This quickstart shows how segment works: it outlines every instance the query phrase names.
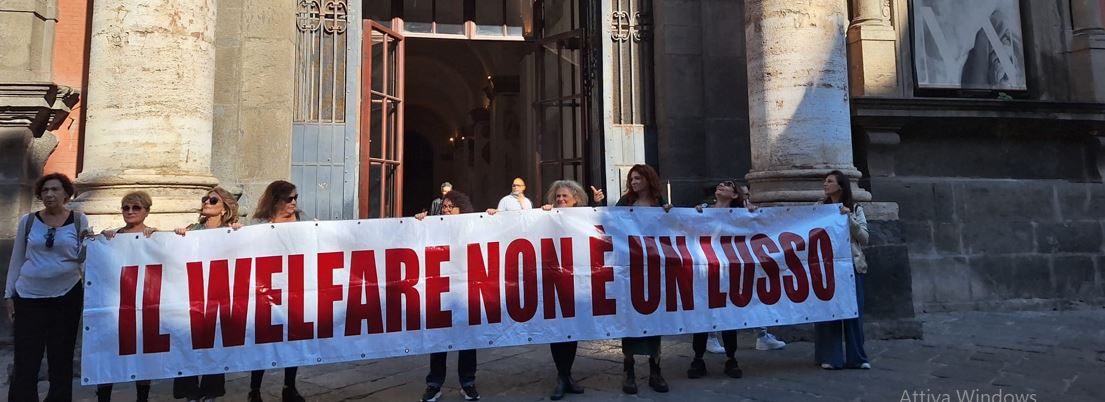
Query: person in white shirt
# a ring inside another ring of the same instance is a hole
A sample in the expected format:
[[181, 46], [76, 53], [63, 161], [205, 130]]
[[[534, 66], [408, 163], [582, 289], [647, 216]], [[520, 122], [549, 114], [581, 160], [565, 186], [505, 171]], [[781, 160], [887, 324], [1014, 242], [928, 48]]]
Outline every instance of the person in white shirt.
[[8, 315], [13, 324], [14, 340], [14, 364], [7, 399], [11, 401], [34, 401], [39, 399], [37, 382], [40, 366], [44, 353], [48, 363], [49, 390], [44, 400], [72, 400], [73, 356], [83, 302], [83, 288], [81, 280], [84, 251], [83, 239], [90, 235], [87, 217], [66, 207], [76, 191], [69, 177], [59, 173], [53, 173], [39, 178], [34, 185], [34, 193], [44, 206], [42, 210], [24, 215], [20, 218], [9, 266], [4, 296]]
[[[500, 200], [496, 209], [496, 211], [515, 211], [531, 209], [532, 207], [532, 202], [525, 196], [524, 192], [526, 188], [525, 181], [519, 177], [518, 178], [514, 178], [511, 187], [511, 193]], [[487, 211], [492, 214], [495, 212]]]

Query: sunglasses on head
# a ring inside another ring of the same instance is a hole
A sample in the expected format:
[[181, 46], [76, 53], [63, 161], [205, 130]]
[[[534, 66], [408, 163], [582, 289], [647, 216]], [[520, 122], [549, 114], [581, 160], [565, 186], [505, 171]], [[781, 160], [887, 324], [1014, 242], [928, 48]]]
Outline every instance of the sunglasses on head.
[[205, 196], [201, 198], [201, 203], [207, 203], [211, 205], [217, 205], [220, 201], [221, 200], [217, 197], [213, 196]]
[[137, 205], [132, 206], [128, 205], [125, 205], [121, 207], [122, 212], [126, 213], [132, 211], [136, 212], [140, 212], [145, 209], [144, 208], [144, 207]]
[[50, 227], [47, 232], [45, 246], [48, 248], [52, 248], [55, 242], [56, 232], [56, 228], [52, 227]]

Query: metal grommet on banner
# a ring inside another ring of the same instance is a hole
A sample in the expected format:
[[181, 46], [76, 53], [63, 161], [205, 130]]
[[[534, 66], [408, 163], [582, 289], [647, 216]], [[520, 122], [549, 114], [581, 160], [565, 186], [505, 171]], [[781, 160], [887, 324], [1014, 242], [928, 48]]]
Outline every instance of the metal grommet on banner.
[[317, 227], [318, 225], [319, 227], [319, 223], [317, 222], [313, 225]]
[[86, 378], [83, 379], [84, 384], [85, 383], [89, 383], [90, 381], [90, 379], [86, 377]]
[[717, 329], [717, 325], [713, 325], [712, 329], [716, 329], [715, 330]]
[[92, 286], [92, 282], [91, 281], [87, 281], [86, 284], [87, 287], [91, 287]]
[[440, 221], [442, 221], [445, 219], [442, 217], [438, 219], [442, 220]]
[[748, 326], [748, 323], [746, 322], [744, 322], [744, 326]]
[[270, 228], [275, 229], [275, 225], [270, 225]]
[[232, 231], [233, 230], [229, 229], [227, 231], [228, 235], [230, 233], [232, 233]]
[[366, 356], [366, 354], [362, 353], [361, 356], [361, 358], [365, 358]]
[[644, 329], [643, 334], [647, 334], [648, 332], [649, 331], [645, 330]]
[[229, 367], [228, 366], [224, 366], [224, 371], [229, 371]]
[[90, 327], [89, 326], [85, 326], [85, 331], [90, 331]]
[[182, 371], [178, 371], [177, 375], [180, 376], [184, 375], [183, 374], [183, 372]]
[[532, 342], [532, 337], [530, 337], [528, 338], [527, 339], [528, 342]]
[[130, 377], [130, 379], [134, 380], [135, 378], [136, 380], [136, 375], [133, 375], [133, 373]]
[[630, 207], [629, 212], [633, 212], [634, 210], [635, 209], [631, 208]]
[[608, 333], [607, 331], [606, 336], [609, 337], [610, 335], [609, 331]]
[[139, 239], [141, 237], [139, 235], [135, 235], [135, 239]]
[[682, 333], [683, 332], [683, 328], [679, 328], [679, 332]]
[[567, 339], [571, 339], [573, 337], [571, 335], [567, 335]]
[[317, 357], [316, 362], [320, 362], [320, 363], [322, 362], [322, 358], [318, 358]]
[[451, 350], [453, 349], [453, 345], [448, 345], [448, 349]]
[[489, 345], [493, 345], [493, 341], [489, 341]]
[[271, 363], [273, 367], [276, 367], [277, 366], [277, 362], [274, 361]]
[[405, 348], [405, 353], [410, 353], [410, 351], [408, 347], [406, 350]]

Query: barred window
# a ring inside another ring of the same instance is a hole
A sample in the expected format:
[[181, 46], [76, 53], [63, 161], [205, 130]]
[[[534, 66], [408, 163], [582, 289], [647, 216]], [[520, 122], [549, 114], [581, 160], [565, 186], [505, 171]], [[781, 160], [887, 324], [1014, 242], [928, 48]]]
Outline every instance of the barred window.
[[337, 123], [344, 122], [346, 118], [346, 67], [348, 60], [347, 52], [349, 13], [347, 0], [299, 0], [296, 19], [297, 24], [295, 82], [295, 104], [293, 121], [298, 122], [322, 122]]

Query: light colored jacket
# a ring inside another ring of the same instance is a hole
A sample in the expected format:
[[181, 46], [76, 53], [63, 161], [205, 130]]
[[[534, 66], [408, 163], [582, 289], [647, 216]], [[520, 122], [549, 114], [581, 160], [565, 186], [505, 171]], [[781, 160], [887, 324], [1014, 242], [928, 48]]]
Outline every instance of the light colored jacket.
[[[867, 272], [868, 265], [862, 249], [869, 241], [869, 232], [863, 208], [857, 203], [848, 215], [850, 238], [851, 236], [851, 250], [855, 272], [863, 274]], [[823, 204], [823, 202], [818, 202], [818, 204]]]
[[868, 265], [861, 247], [869, 243], [869, 232], [865, 215], [861, 206], [856, 204], [853, 211], [849, 215], [849, 228], [851, 236], [851, 249], [855, 271], [862, 274], [867, 272]]

